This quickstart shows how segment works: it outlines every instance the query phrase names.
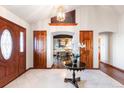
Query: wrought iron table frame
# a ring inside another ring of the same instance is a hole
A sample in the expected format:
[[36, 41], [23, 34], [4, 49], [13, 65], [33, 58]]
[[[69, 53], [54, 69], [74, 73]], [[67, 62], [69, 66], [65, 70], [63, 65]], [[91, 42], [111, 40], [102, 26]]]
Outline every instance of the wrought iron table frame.
[[69, 82], [75, 86], [77, 88], [79, 88], [78, 83], [80, 81], [80, 77], [75, 78], [77, 77], [76, 76], [75, 71], [80, 71], [85, 69], [85, 63], [79, 63], [82, 65], [78, 66], [76, 64], [72, 65], [74, 64], [65, 64], [65, 67], [70, 70], [73, 70], [72, 77], [73, 78], [66, 78], [65, 77], [64, 82]]

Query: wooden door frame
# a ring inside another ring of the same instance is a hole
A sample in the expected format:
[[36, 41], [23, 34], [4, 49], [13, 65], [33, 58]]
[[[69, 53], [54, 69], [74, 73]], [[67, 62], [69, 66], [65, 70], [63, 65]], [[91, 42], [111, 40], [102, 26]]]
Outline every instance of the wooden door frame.
[[[35, 46], [34, 45], [35, 45], [34, 42], [35, 38], [34, 40], [35, 32], [46, 32], [46, 56], [45, 54], [46, 58], [46, 65], [45, 69], [47, 69], [47, 30], [34, 30], [33, 32], [33, 69], [34, 67], [34, 53], [35, 49], [34, 51]], [[35, 69], [36, 69], [36, 68], [35, 67]]]
[[[92, 39], [92, 52], [93, 50], [92, 56], [94, 57], [93, 53], [94, 55], [94, 47], [93, 43], [94, 39], [94, 31], [92, 30], [80, 30], [79, 33], [79, 43], [80, 41], [80, 32], [92, 32], [92, 36], [93, 34]], [[93, 68], [94, 60], [93, 62], [92, 60], [91, 68], [92, 70]], [[92, 58], [93, 61], [94, 58]], [[89, 68], [88, 67], [88, 69], [89, 69]]]
[[98, 38], [98, 67], [100, 70], [100, 65], [101, 57], [101, 53], [100, 48], [101, 50], [100, 42], [101, 44], [101, 40], [102, 39]]

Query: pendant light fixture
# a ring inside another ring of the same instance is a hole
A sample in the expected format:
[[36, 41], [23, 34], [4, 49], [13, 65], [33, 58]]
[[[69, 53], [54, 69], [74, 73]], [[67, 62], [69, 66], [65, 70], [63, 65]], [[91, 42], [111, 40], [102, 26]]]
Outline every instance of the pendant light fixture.
[[63, 22], [65, 19], [65, 12], [64, 5], [63, 7], [62, 5], [58, 7], [57, 12], [57, 20], [61, 22]]

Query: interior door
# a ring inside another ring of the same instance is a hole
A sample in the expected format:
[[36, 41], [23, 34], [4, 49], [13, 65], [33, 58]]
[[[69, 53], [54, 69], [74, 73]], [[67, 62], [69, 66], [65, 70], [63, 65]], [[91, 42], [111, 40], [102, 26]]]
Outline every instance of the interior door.
[[86, 47], [84, 48], [80, 48], [80, 61], [85, 63], [86, 64], [86, 68], [93, 68], [93, 32], [91, 31], [80, 31], [80, 43], [82, 43], [86, 44]]
[[34, 31], [34, 68], [37, 68], [42, 69], [46, 68], [46, 31]]

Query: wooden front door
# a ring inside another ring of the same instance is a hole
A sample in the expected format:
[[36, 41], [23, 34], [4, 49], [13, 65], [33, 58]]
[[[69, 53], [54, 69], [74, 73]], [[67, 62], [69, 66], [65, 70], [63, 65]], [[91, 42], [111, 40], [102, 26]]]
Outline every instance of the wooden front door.
[[34, 68], [38, 68], [42, 69], [46, 68], [46, 31], [34, 31]]
[[[14, 79], [26, 70], [25, 68], [26, 64], [26, 56], [25, 52], [26, 53], [26, 41], [24, 38], [23, 42], [24, 40], [25, 43], [22, 42], [25, 47], [23, 47], [23, 50], [25, 51], [20, 52], [20, 43], [21, 45], [20, 38], [20, 31], [23, 31], [26, 39], [26, 29], [8, 20], [4, 18], [0, 17], [0, 87], [2, 87]], [[20, 61], [20, 59], [25, 59], [22, 61]], [[24, 55], [21, 56], [21, 53], [24, 54]]]
[[86, 64], [86, 68], [93, 68], [93, 32], [91, 31], [80, 31], [80, 43], [82, 43], [86, 44], [86, 47], [84, 48], [80, 48], [80, 61], [85, 63]]

